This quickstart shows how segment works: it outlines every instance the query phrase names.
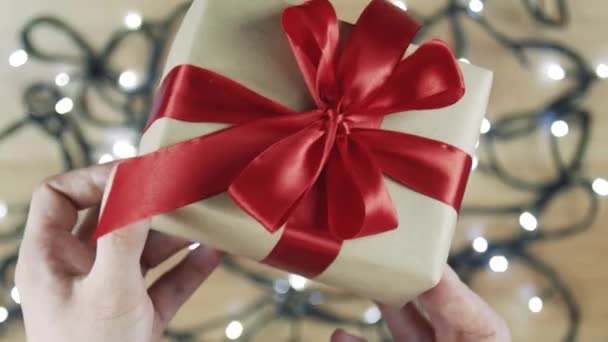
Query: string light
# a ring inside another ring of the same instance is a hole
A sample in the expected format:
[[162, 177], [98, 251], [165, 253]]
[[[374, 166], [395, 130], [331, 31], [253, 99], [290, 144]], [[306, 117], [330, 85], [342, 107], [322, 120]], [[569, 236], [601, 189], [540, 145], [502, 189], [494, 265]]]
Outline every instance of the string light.
[[483, 11], [484, 7], [484, 3], [480, 0], [471, 0], [468, 6], [470, 11], [476, 13], [480, 13]]
[[241, 322], [237, 321], [231, 321], [227, 326], [225, 330], [225, 334], [227, 338], [231, 340], [235, 340], [239, 338], [242, 335], [243, 331], [243, 326]]
[[114, 161], [114, 157], [111, 154], [107, 153], [101, 156], [98, 161], [98, 164], [105, 164]]
[[461, 57], [463, 58], [459, 58], [459, 62], [460, 61], [467, 64], [471, 64], [471, 63], [467, 58]]
[[308, 281], [307, 279], [301, 276], [294, 274], [290, 274], [288, 277], [288, 281], [292, 288], [293, 288], [297, 291], [300, 291], [305, 289]]
[[11, 297], [15, 303], [20, 304], [21, 304], [20, 295], [17, 287], [16, 286], [11, 289]]
[[8, 207], [7, 203], [1, 200], [0, 201], [0, 219], [4, 219], [8, 214]]
[[565, 78], [566, 74], [565, 70], [560, 65], [556, 64], [552, 64], [547, 67], [547, 76], [551, 79], [557, 81], [563, 80]]
[[523, 229], [524, 229], [528, 231], [532, 231], [536, 230], [538, 226], [538, 222], [535, 216], [531, 213], [526, 211], [521, 214], [519, 218], [519, 223]]
[[0, 323], [4, 322], [8, 319], [9, 313], [9, 311], [4, 307], [0, 307]]
[[488, 242], [485, 238], [481, 237], [478, 237], [473, 240], [472, 246], [475, 251], [479, 253], [483, 253], [487, 251], [488, 247]]
[[507, 271], [509, 264], [507, 258], [501, 255], [496, 255], [498, 256], [492, 256], [489, 261], [489, 266], [490, 268], [493, 272], [502, 273]]
[[135, 89], [138, 85], [138, 79], [137, 75], [134, 71], [130, 70], [129, 70], [122, 72], [119, 77], [119, 84], [122, 88], [126, 90], [130, 90]]
[[552, 123], [552, 124], [550, 129], [552, 134], [556, 137], [560, 138], [566, 136], [569, 132], [569, 128], [568, 123], [562, 120], [557, 120]]
[[9, 65], [16, 68], [22, 66], [26, 64], [29, 58], [28, 54], [25, 50], [21, 49], [20, 50], [14, 51], [9, 57]]
[[598, 64], [596, 68], [596, 73], [599, 78], [604, 79], [608, 78], [608, 65], [604, 64]]
[[597, 178], [593, 181], [592, 186], [592, 190], [593, 188], [594, 192], [601, 196], [608, 196], [608, 180], [601, 178]]
[[59, 73], [55, 78], [55, 84], [59, 87], [64, 87], [68, 85], [71, 79], [70, 80], [70, 76], [66, 73]]
[[124, 23], [127, 28], [132, 30], [136, 30], [140, 28], [142, 25], [143, 21], [142, 16], [138, 13], [134, 12], [130, 12], [125, 16], [124, 21]]
[[133, 157], [137, 155], [137, 150], [136, 148], [130, 141], [126, 140], [117, 140], [113, 145], [112, 150], [114, 155], [120, 159], [132, 158]]
[[193, 251], [199, 248], [202, 245], [199, 243], [194, 243], [187, 247], [191, 251]]
[[366, 323], [370, 324], [374, 324], [378, 322], [379, 322], [382, 317], [381, 312], [377, 306], [373, 305], [367, 309], [366, 310], [363, 315], [363, 319]]
[[73, 100], [67, 97], [64, 97], [57, 102], [55, 106], [55, 111], [59, 114], [63, 115], [68, 113], [71, 112], [74, 106]]
[[543, 307], [543, 301], [540, 297], [537, 296], [531, 297], [528, 302], [528, 307], [530, 311], [534, 313], [538, 313], [542, 311]]
[[396, 6], [400, 8], [405, 11], [407, 11], [407, 5], [405, 1], [403, 0], [391, 0], [392, 3]]
[[482, 121], [480, 128], [480, 132], [481, 134], [485, 134], [489, 132], [491, 129], [491, 125], [490, 121], [486, 118], [485, 117]]

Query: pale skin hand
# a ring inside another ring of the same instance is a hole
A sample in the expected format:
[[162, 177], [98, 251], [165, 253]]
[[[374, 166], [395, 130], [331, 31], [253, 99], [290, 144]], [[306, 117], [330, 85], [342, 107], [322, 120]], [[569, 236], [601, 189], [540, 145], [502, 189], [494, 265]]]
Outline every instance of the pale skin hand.
[[99, 207], [103, 192], [113, 165], [103, 165], [72, 172], [47, 180], [36, 190], [32, 200], [15, 276], [21, 299], [28, 342], [159, 342], [168, 323], [182, 305], [220, 262], [222, 253], [203, 247], [191, 252], [176, 266], [166, 273], [148, 289], [144, 282], [144, 274], [190, 244], [188, 241], [149, 231], [148, 222], [139, 222], [100, 239], [95, 247], [88, 242], [97, 215], [89, 215], [88, 220], [77, 226], [77, 213], [85, 209]]
[[[393, 337], [395, 342], [507, 342], [511, 341], [509, 330], [501, 317], [486, 303], [463, 283], [451, 268], [447, 267], [442, 279], [436, 287], [423, 294], [417, 299], [416, 304], [409, 303], [402, 308], [394, 308], [380, 305], [382, 314]], [[348, 334], [342, 330], [338, 330], [332, 335], [331, 342], [360, 342], [365, 340], [359, 337]]]

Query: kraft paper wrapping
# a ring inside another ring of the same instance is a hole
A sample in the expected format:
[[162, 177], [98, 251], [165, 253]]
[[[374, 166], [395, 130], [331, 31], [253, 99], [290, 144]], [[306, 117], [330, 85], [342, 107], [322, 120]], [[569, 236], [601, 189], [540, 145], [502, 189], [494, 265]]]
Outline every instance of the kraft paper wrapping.
[[[176, 65], [191, 64], [214, 71], [230, 78], [261, 94], [293, 109], [302, 110], [311, 108], [312, 102], [282, 29], [280, 17], [285, 7], [303, 0], [195, 0], [180, 29], [167, 62], [165, 75]], [[387, 303], [401, 305], [433, 286], [439, 281], [446, 262], [457, 217], [455, 210], [447, 205], [406, 188], [385, 177], [388, 190], [397, 209], [400, 224], [397, 229], [386, 233], [345, 242], [338, 256], [331, 266], [314, 280], [339, 287], [365, 297]], [[256, 260], [264, 259], [281, 237], [282, 230], [272, 234], [245, 213], [224, 193], [185, 207], [171, 213], [153, 218], [151, 226], [158, 230], [202, 242], [233, 254]], [[466, 95], [455, 105], [438, 110], [399, 113], [386, 117], [382, 128], [424, 136], [457, 146], [472, 155], [478, 138], [480, 123], [485, 114], [492, 81], [492, 73], [472, 65], [461, 63], [466, 85]], [[165, 118], [155, 122], [143, 136], [139, 153], [144, 154], [175, 143], [187, 140], [225, 128], [224, 124], [188, 123]], [[341, 20], [353, 23], [368, 1], [335, 0], [334, 4]], [[206, 158], [203, 154], [192, 158]]]

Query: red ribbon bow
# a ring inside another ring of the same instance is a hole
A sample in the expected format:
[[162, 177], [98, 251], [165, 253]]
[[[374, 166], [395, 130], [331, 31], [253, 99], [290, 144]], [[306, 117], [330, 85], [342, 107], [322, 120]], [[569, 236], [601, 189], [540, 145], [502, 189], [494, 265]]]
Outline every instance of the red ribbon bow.
[[471, 164], [471, 157], [454, 146], [419, 136], [379, 129], [384, 116], [399, 112], [447, 107], [457, 101], [464, 95], [464, 83], [455, 58], [447, 46], [437, 40], [423, 44], [409, 57], [401, 59], [419, 27], [404, 11], [385, 0], [373, 0], [363, 13], [349, 37], [343, 50], [339, 49], [339, 22], [329, 0], [311, 0], [301, 5], [288, 8], [283, 13], [283, 27], [317, 108], [301, 113], [294, 112], [214, 72], [189, 65], [181, 65], [172, 70], [163, 82], [150, 123], [164, 117], [190, 122], [217, 122], [235, 124], [229, 128], [203, 136], [121, 163], [118, 167], [96, 233], [96, 238], [130, 223], [167, 212], [226, 191], [248, 213], [272, 233], [286, 224], [283, 236], [264, 262], [313, 278], [333, 262], [343, 241], [388, 231], [398, 227], [398, 216], [384, 184], [384, 174], [415, 191], [459, 209]]

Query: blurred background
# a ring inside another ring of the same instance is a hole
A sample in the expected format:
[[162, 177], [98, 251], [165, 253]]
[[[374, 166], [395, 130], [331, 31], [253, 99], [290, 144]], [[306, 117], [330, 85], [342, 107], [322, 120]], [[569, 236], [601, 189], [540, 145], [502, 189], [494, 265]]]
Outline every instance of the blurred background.
[[[426, 26], [417, 39], [441, 38], [447, 41], [461, 59], [495, 71], [495, 84], [487, 117], [480, 129], [482, 134], [449, 262], [460, 275], [507, 320], [515, 341], [608, 341], [608, 303], [607, 230], [608, 160], [608, 118], [606, 114], [608, 83], [608, 8], [604, 0], [409, 0], [392, 2], [419, 18]], [[163, 60], [173, 34], [188, 4], [180, 1], [111, 0], [101, 1], [54, 0], [5, 0], [0, 3], [0, 96], [3, 106], [0, 116], [0, 341], [24, 341], [18, 293], [12, 278], [31, 190], [46, 176], [83, 166], [133, 156], [148, 112]], [[167, 341], [325, 341], [337, 325], [367, 337], [371, 341], [390, 341], [376, 307], [370, 302], [330, 289], [322, 288], [306, 279], [230, 258], [181, 311], [167, 335]]]

